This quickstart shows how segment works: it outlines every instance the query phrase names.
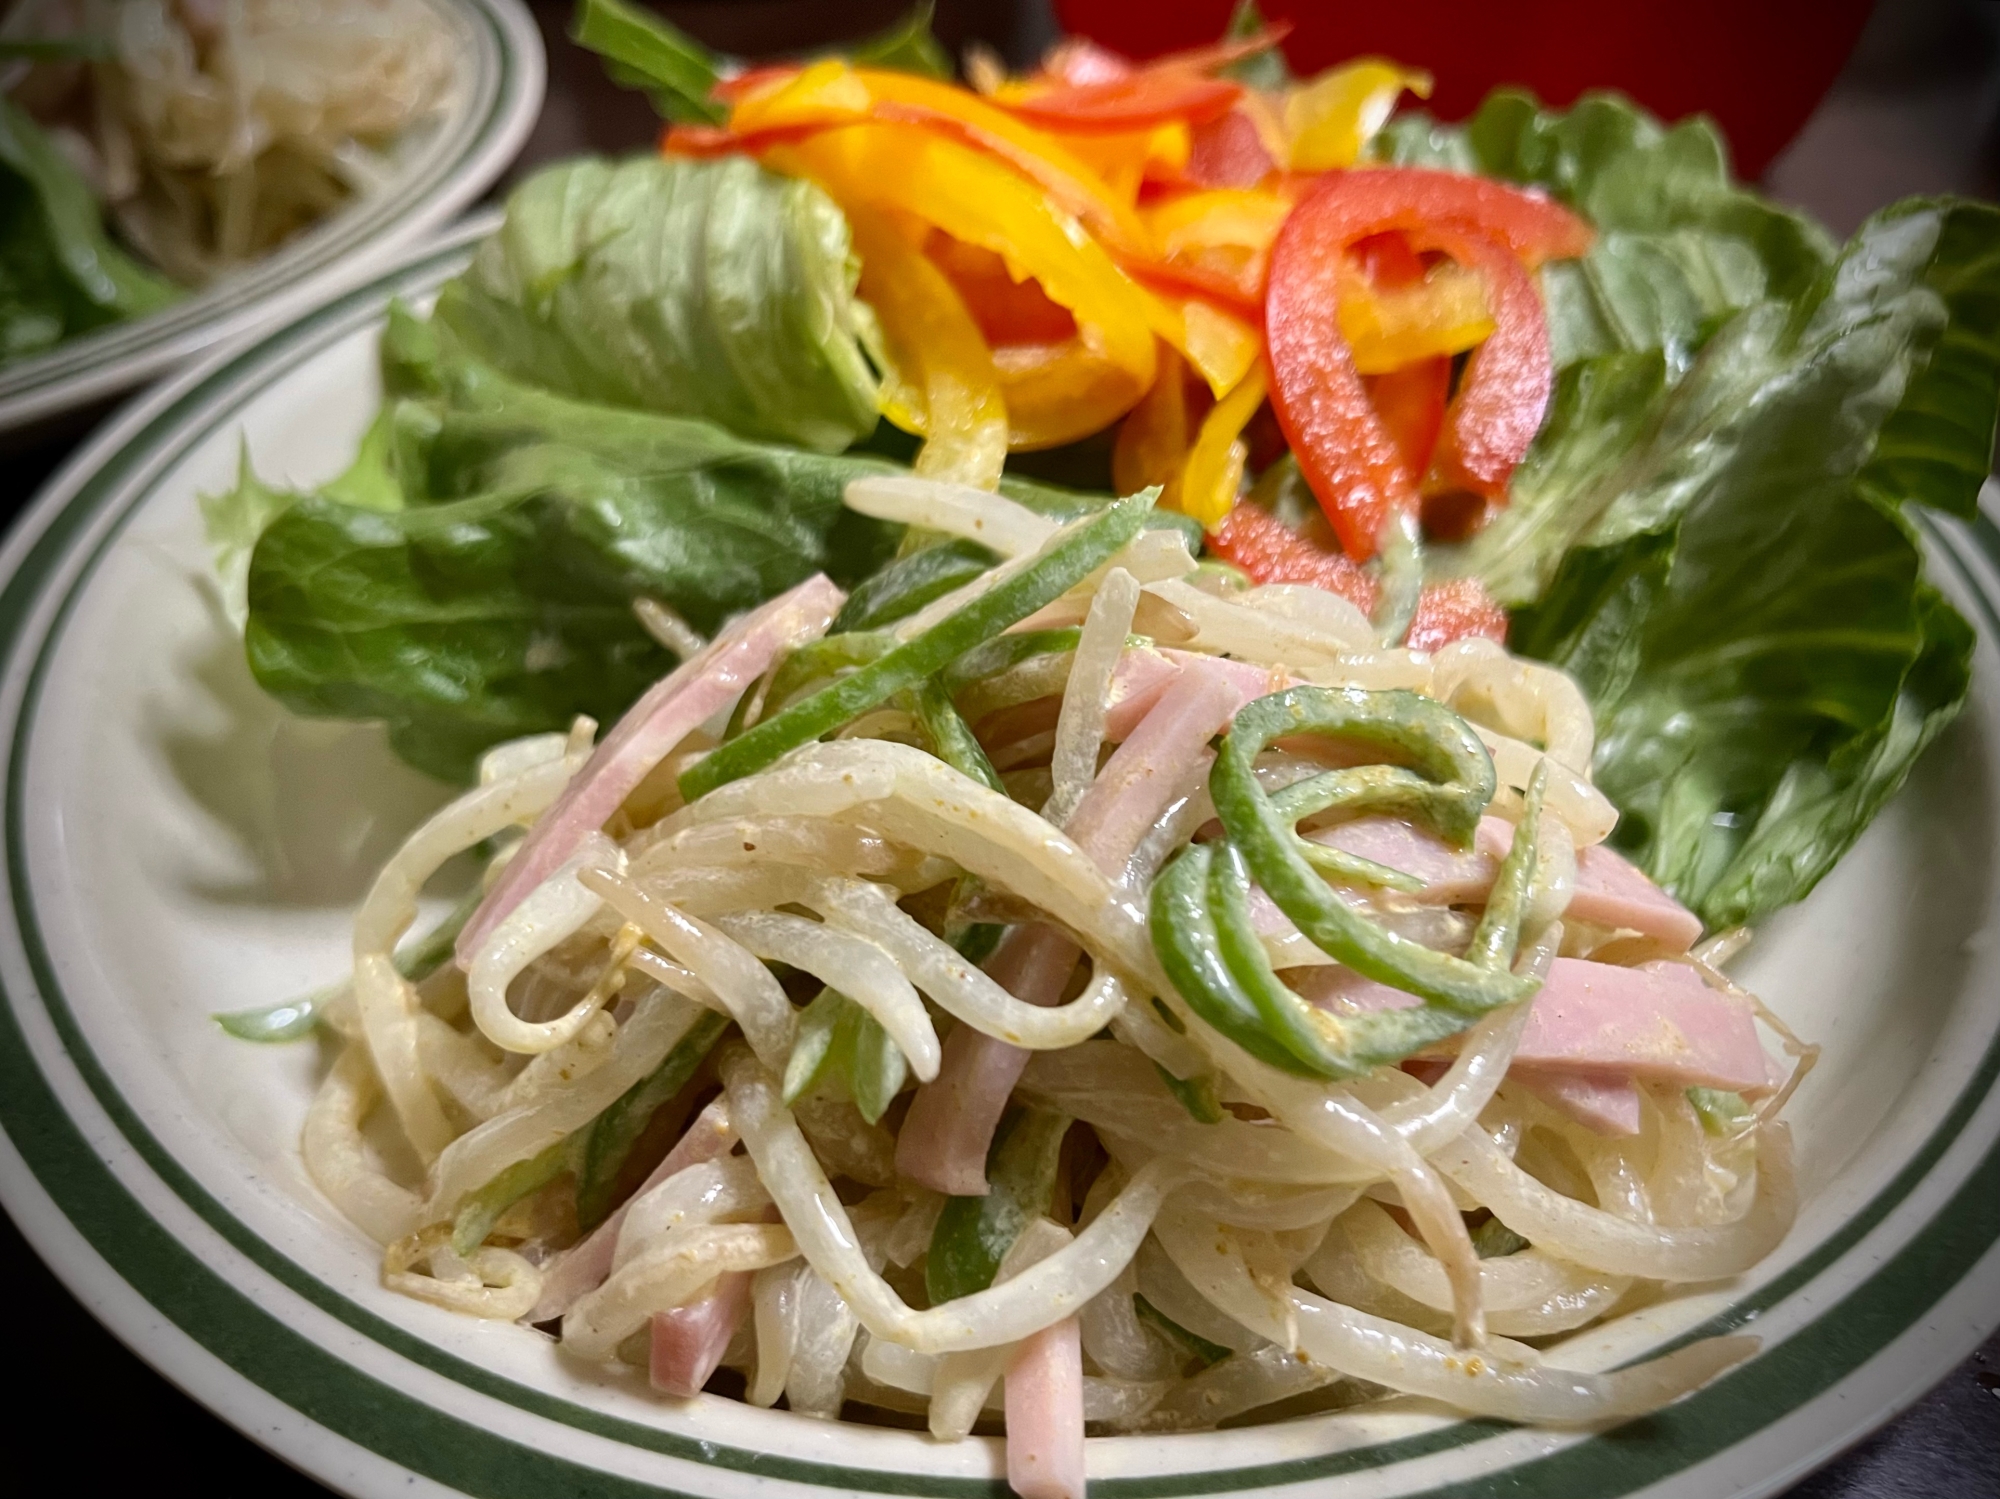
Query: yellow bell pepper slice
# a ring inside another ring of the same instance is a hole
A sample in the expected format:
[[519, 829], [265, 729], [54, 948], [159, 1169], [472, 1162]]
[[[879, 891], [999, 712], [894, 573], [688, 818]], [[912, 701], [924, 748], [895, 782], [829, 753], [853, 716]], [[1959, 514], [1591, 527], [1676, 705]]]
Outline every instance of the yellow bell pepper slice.
[[[1016, 279], [1035, 278], [1050, 299], [1072, 312], [1084, 351], [1122, 374], [1133, 402], [1151, 384], [1155, 373], [1152, 300], [1119, 269], [1102, 246], [1034, 184], [982, 152], [918, 125], [866, 123], [826, 129], [800, 140], [771, 145], [764, 159], [777, 171], [814, 180], [844, 209], [858, 206], [907, 215], [937, 227], [954, 238], [999, 253]], [[1009, 412], [1018, 415], [1012, 391], [1007, 392]]]
[[1376, 286], [1358, 264], [1350, 260], [1344, 263], [1336, 312], [1339, 326], [1351, 349], [1356, 370], [1363, 375], [1385, 373], [1432, 356], [1458, 354], [1482, 342], [1494, 329], [1483, 279], [1478, 273], [1448, 262], [1432, 268], [1421, 282], [1400, 289]]
[[1149, 388], [1128, 369], [1102, 358], [1077, 338], [1058, 344], [1000, 346], [992, 352], [999, 373], [1009, 421], [1009, 447], [1017, 452], [1064, 445], [1103, 431], [1131, 409]]
[[1180, 477], [1190, 445], [1185, 365], [1169, 347], [1160, 353], [1158, 374], [1152, 387], [1123, 421], [1114, 444], [1111, 473], [1116, 492], [1126, 495], [1155, 484], [1162, 486], [1162, 503], [1172, 507], [1176, 502]]
[[1172, 179], [1185, 169], [1192, 150], [1191, 128], [1182, 121], [1171, 121], [1144, 130], [1112, 134], [1064, 134], [1063, 142], [1092, 168], [1125, 205], [1135, 204], [1141, 184], [1148, 179]]
[[1108, 248], [1142, 250], [1148, 245], [1145, 227], [1128, 202], [1112, 189], [1089, 161], [1052, 133], [1037, 128], [963, 88], [911, 74], [863, 69], [856, 74], [876, 102], [878, 115], [882, 106], [922, 112], [966, 130], [969, 136], [1052, 194], [1063, 209], [1077, 216]]
[[974, 319], [945, 275], [883, 216], [869, 209], [850, 209], [849, 224], [862, 265], [858, 295], [873, 308], [882, 331], [890, 367], [885, 373], [881, 410], [894, 425], [926, 438], [913, 466], [919, 475], [990, 490], [997, 487], [1007, 453], [1009, 432], [1007, 409], [992, 356]]
[[1240, 435], [1266, 399], [1269, 380], [1264, 362], [1259, 360], [1236, 386], [1213, 407], [1204, 420], [1183, 469], [1177, 498], [1178, 508], [1210, 530], [1219, 523], [1236, 504], [1247, 460], [1247, 448]]
[[1285, 100], [1283, 119], [1290, 140], [1289, 165], [1293, 171], [1314, 172], [1349, 167], [1357, 160], [1366, 144], [1385, 123], [1405, 88], [1423, 99], [1429, 96], [1433, 81], [1428, 73], [1406, 69], [1379, 59], [1362, 59], [1330, 70], [1293, 89]]
[[874, 101], [867, 86], [846, 63], [838, 59], [828, 59], [809, 65], [785, 82], [755, 90], [737, 101], [730, 114], [730, 129], [742, 135], [791, 126], [840, 124], [866, 118]]

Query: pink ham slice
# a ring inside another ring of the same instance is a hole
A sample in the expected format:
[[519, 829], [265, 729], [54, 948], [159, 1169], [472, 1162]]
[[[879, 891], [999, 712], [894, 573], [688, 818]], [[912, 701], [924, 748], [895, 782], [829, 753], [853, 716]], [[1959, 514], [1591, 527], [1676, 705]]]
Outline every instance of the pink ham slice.
[[[1477, 904], [1484, 898], [1512, 841], [1512, 825], [1499, 818], [1482, 818], [1472, 850], [1458, 850], [1425, 829], [1399, 818], [1369, 815], [1306, 833], [1311, 840], [1398, 870], [1425, 881], [1425, 889], [1413, 897], [1429, 905]], [[1674, 951], [1685, 951], [1702, 933], [1701, 921], [1615, 851], [1601, 845], [1579, 850], [1576, 886], [1565, 916], [1598, 926], [1637, 932]]]
[[[1565, 913], [1566, 918], [1608, 928], [1630, 930], [1654, 939], [1672, 951], [1685, 951], [1701, 936], [1702, 922], [1614, 850], [1598, 844], [1579, 851], [1575, 891]], [[1496, 865], [1512, 846], [1512, 826], [1499, 818], [1484, 818], [1475, 843]]]
[[718, 1368], [736, 1332], [750, 1308], [753, 1276], [746, 1272], [725, 1272], [700, 1296], [681, 1306], [653, 1314], [651, 1321], [650, 1381], [655, 1390], [686, 1399], [699, 1393]]
[[[1517, 1069], [1550, 1069], [1605, 1077], [1758, 1093], [1770, 1087], [1768, 1065], [1749, 1007], [1706, 986], [1692, 967], [1666, 960], [1631, 968], [1559, 957], [1534, 1001], [1512, 1064]], [[1416, 997], [1338, 967], [1312, 969], [1300, 981], [1300, 992], [1311, 1002], [1350, 1014], [1415, 1006]]]
[[704, 1109], [637, 1191], [606, 1220], [562, 1256], [545, 1277], [537, 1305], [521, 1320], [533, 1325], [563, 1316], [577, 1300], [600, 1286], [611, 1273], [618, 1235], [632, 1201], [687, 1167], [725, 1156], [734, 1148], [738, 1136], [729, 1119], [726, 1101], [718, 1097]]
[[1073, 1316], [1027, 1337], [1019, 1346], [1006, 1371], [1004, 1393], [1008, 1485], [1020, 1499], [1084, 1499], [1086, 1485], [1084, 1412], [1079, 1322]]
[[[1102, 870], [1114, 875], [1124, 867], [1139, 839], [1162, 814], [1215, 733], [1228, 722], [1245, 700], [1241, 674], [1192, 656], [1153, 709], [1116, 750], [1078, 804], [1068, 824], [1076, 843]], [[985, 1195], [984, 1164], [992, 1134], [1030, 1054], [961, 1024], [945, 1041], [937, 1078], [918, 1089], [898, 1140], [897, 1165], [900, 1175], [947, 1195]], [[1044, 1006], [1056, 1003], [1080, 953], [1069, 938], [1047, 927], [1029, 926], [1011, 931], [987, 966], [987, 972], [1019, 999]]]
[[[1029, 1053], [990, 1037], [968, 1025], [956, 1025], [942, 1046], [938, 1076], [917, 1091], [897, 1142], [898, 1173], [935, 1191], [955, 1196], [981, 1196], [989, 1190], [983, 1169], [993, 1134]], [[1010, 930], [984, 968], [1005, 990], [1028, 1003], [1051, 1006], [1059, 1000], [1080, 953], [1069, 937], [1047, 926], [1027, 925]]]
[[[1365, 816], [1306, 832], [1308, 840], [1389, 867], [1424, 881], [1425, 889], [1414, 897], [1432, 906], [1482, 902], [1497, 873], [1498, 859], [1480, 847], [1458, 850], [1432, 833], [1403, 819], [1385, 816]], [[1508, 824], [1498, 824], [1512, 834]]]
[[[1111, 743], [1122, 743], [1155, 707], [1189, 664], [1197, 662], [1202, 673], [1223, 676], [1236, 683], [1246, 702], [1274, 690], [1278, 679], [1272, 672], [1256, 665], [1173, 650], [1133, 649], [1122, 653], [1108, 692], [1104, 739]], [[977, 725], [981, 740], [1004, 745], [1055, 727], [1061, 699], [1051, 696], [989, 714]]]
[[1520, 1082], [1551, 1108], [1604, 1136], [1633, 1136], [1640, 1132], [1641, 1100], [1637, 1086], [1631, 1080], [1577, 1070], [1531, 1067], [1510, 1068], [1509, 1078]]
[[534, 889], [570, 856], [584, 837], [601, 827], [662, 759], [694, 729], [735, 700], [785, 650], [823, 634], [844, 601], [844, 594], [823, 575], [817, 575], [746, 615], [650, 689], [623, 716], [549, 810], [538, 821], [456, 943], [457, 961], [465, 968], [491, 932]]

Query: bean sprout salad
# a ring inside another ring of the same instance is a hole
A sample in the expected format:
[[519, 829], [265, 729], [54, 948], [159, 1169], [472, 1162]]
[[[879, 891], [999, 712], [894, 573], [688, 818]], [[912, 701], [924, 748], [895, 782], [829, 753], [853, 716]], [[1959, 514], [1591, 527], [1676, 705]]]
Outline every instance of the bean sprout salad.
[[[1474, 637], [1432, 651], [1380, 647], [1366, 617], [1338, 596], [1289, 585], [1249, 587], [1197, 562], [1146, 491], [1064, 526], [992, 493], [915, 477], [851, 483], [850, 508], [998, 550], [1000, 566], [913, 609], [916, 552], [852, 598], [816, 576], [702, 641], [658, 605], [644, 611], [684, 661], [599, 739], [591, 722], [490, 750], [473, 788], [420, 828], [383, 870], [355, 919], [353, 976], [325, 1010], [345, 1045], [309, 1111], [302, 1148], [314, 1180], [382, 1249], [386, 1286], [458, 1312], [541, 1328], [573, 1359], [644, 1366], [657, 1389], [686, 1397], [733, 1369], [744, 1400], [824, 1417], [922, 1419], [943, 1440], [1003, 1419], [1011, 1480], [1023, 1495], [1081, 1492], [1084, 1433], [1184, 1431], [1405, 1392], [1475, 1415], [1573, 1426], [1635, 1416], [1675, 1399], [1751, 1353], [1755, 1339], [1715, 1337], [1607, 1374], [1544, 1362], [1549, 1342], [1675, 1287], [1748, 1271], [1780, 1241], [1794, 1217], [1791, 1137], [1779, 1114], [1814, 1053], [1719, 970], [1742, 934], [1697, 943], [1701, 923], [1603, 844], [1617, 814], [1591, 784], [1592, 715], [1569, 677]], [[453, 921], [401, 949], [426, 880], [465, 850], [492, 850], [481, 885]], [[391, 1177], [363, 1135], [379, 1111], [425, 1166], [421, 1186]]]

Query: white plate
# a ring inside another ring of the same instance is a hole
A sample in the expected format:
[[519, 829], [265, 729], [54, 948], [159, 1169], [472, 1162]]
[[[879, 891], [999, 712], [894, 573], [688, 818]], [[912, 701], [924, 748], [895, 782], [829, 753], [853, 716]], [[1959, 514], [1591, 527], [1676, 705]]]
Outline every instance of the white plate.
[[[350, 910], [379, 858], [444, 790], [394, 764], [377, 730], [291, 720], [259, 696], [212, 606], [195, 499], [230, 482], [242, 442], [269, 479], [317, 482], [341, 468], [376, 404], [373, 344], [390, 294], [420, 299], [465, 259], [463, 237], [158, 391], [118, 418], [52, 485], [0, 557], [0, 753], [5, 762], [4, 899], [0, 899], [0, 1197], [41, 1253], [114, 1332], [227, 1420], [319, 1478], [355, 1494], [691, 1494], [796, 1499], [829, 1490], [979, 1498], [1001, 1494], [998, 1445], [822, 1423], [709, 1397], [673, 1404], [630, 1379], [568, 1363], [534, 1332], [464, 1320], [380, 1290], [377, 1251], [315, 1195], [296, 1154], [299, 1122], [322, 1059], [314, 1043], [264, 1049], [225, 1038], [206, 1016], [299, 993], [343, 970]], [[1772, 1493], [1918, 1395], [2000, 1319], [2000, 952], [1993, 947], [2000, 756], [2000, 533], [1984, 522], [1935, 528], [1936, 575], [1982, 630], [1972, 705], [1862, 842], [1812, 899], [1764, 932], [1743, 974], [1827, 1056], [1795, 1101], [1804, 1204], [1794, 1234], [1758, 1271], [1574, 1340], [1559, 1358], [1600, 1367], [1699, 1330], [1747, 1328], [1765, 1339], [1761, 1355], [1671, 1411], [1607, 1435], [1520, 1430], [1407, 1410], [1337, 1415], [1210, 1435], [1091, 1442], [1096, 1499], [1133, 1499], [1319, 1484], [1340, 1475], [1347, 1496], [1654, 1495], [1706, 1499]]]
[[514, 158], [540, 112], [546, 63], [539, 33], [521, 0], [430, 0], [453, 39], [457, 72], [442, 108], [396, 144], [394, 174], [381, 190], [355, 202], [243, 271], [152, 315], [108, 326], [32, 357], [0, 366], [0, 434], [35, 427], [143, 384], [228, 339], [282, 323], [380, 270], [457, 215], [482, 194]]

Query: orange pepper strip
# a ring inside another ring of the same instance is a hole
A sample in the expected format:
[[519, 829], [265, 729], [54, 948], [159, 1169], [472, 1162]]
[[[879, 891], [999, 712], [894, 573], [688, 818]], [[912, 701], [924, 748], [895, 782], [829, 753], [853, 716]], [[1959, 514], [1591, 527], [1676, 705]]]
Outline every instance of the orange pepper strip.
[[997, 487], [1008, 447], [1008, 412], [992, 356], [972, 316], [944, 274], [899, 234], [893, 224], [870, 209], [854, 208], [847, 215], [862, 265], [859, 295], [873, 307], [881, 326], [891, 367], [884, 382], [882, 410], [893, 424], [926, 438], [913, 466], [919, 475], [990, 490]]
[[1206, 527], [1216, 526], [1235, 506], [1247, 459], [1247, 448], [1240, 436], [1266, 398], [1269, 377], [1261, 359], [1216, 405], [1205, 419], [1182, 472], [1178, 508]]
[[1002, 256], [1015, 279], [1035, 278], [1050, 299], [1073, 313], [1084, 349], [1123, 374], [1133, 402], [1152, 383], [1156, 367], [1150, 299], [1120, 271], [1101, 246], [1033, 184], [991, 158], [935, 131], [912, 125], [874, 122], [827, 129], [800, 141], [774, 145], [765, 158], [777, 171], [814, 180], [844, 208], [857, 204], [909, 216]]
[[1376, 59], [1362, 59], [1332, 69], [1293, 89], [1286, 97], [1283, 118], [1290, 139], [1289, 166], [1293, 171], [1313, 172], [1352, 167], [1366, 144], [1385, 123], [1404, 89], [1428, 99], [1432, 86], [1431, 75]]
[[1099, 356], [1077, 338], [1055, 345], [1007, 345], [994, 349], [994, 362], [1000, 373], [1010, 424], [1009, 448], [1019, 452], [1062, 445], [1102, 432], [1132, 408], [1149, 387], [1133, 378], [1132, 372]]
[[1177, 501], [1180, 475], [1186, 461], [1190, 444], [1185, 365], [1169, 347], [1160, 354], [1158, 375], [1150, 390], [1124, 421], [1119, 430], [1112, 456], [1112, 478], [1117, 493], [1129, 494], [1155, 484], [1162, 486], [1162, 503], [1173, 507]]

